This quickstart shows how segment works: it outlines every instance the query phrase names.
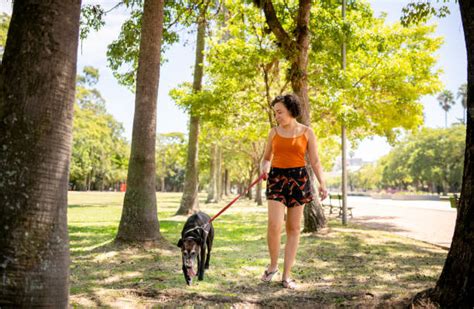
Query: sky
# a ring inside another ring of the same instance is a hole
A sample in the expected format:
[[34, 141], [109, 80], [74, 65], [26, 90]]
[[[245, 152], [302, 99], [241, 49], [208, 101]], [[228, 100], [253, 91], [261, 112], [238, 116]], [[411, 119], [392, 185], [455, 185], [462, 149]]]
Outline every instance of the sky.
[[[106, 51], [109, 44], [118, 37], [122, 23], [127, 19], [128, 13], [122, 8], [117, 8], [105, 17], [106, 26], [96, 33], [91, 33], [85, 41], [81, 42], [79, 47], [77, 72], [81, 73], [84, 66], [92, 66], [99, 69], [100, 77], [97, 87], [106, 101], [107, 110], [120, 122], [124, 125], [126, 138], [131, 139], [134, 108], [134, 94], [125, 87], [118, 84], [107, 64]], [[157, 111], [157, 133], [176, 132], [187, 132], [188, 115], [178, 108], [168, 95], [169, 91], [181, 83], [187, 81], [192, 81], [194, 57], [194, 40], [188, 36], [188, 44], [178, 43], [169, 48], [165, 55], [167, 62], [161, 66]], [[431, 21], [439, 24], [435, 36], [442, 36], [446, 39], [443, 45], [437, 53], [438, 59], [438, 64], [436, 68], [441, 68], [444, 72], [440, 77], [446, 88], [450, 90], [456, 95], [458, 87], [467, 80], [467, 67], [466, 54], [461, 19], [458, 5], [452, 1], [447, 4], [451, 12], [450, 16], [440, 19], [435, 18]], [[386, 143], [384, 138], [374, 137], [362, 141], [355, 153], [355, 157], [361, 158], [365, 161], [374, 161], [390, 151], [390, 146]], [[435, 96], [425, 96], [421, 100], [424, 106], [425, 126], [436, 128], [444, 127], [444, 112], [439, 105]], [[377, 17], [383, 12], [387, 13], [387, 22], [394, 22], [399, 20], [402, 9], [409, 1], [395, 0], [369, 0]], [[463, 110], [458, 100], [456, 104], [450, 111], [448, 115], [448, 125], [462, 118]], [[102, 1], [83, 0], [83, 4], [99, 3], [107, 10], [115, 6], [117, 1], [106, 0]], [[11, 0], [0, 0], [0, 11], [11, 14]]]

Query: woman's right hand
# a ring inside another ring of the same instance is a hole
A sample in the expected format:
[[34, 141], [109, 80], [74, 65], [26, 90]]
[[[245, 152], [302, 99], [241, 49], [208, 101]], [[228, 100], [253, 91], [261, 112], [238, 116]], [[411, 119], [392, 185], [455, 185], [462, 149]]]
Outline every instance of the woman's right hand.
[[320, 198], [321, 202], [322, 201], [327, 198], [328, 194], [328, 192], [326, 186], [323, 184], [324, 185], [320, 185], [318, 189]]
[[261, 170], [263, 174], [263, 180], [267, 180], [268, 178], [268, 174], [270, 170], [271, 165], [270, 161], [267, 160], [263, 160], [261, 164]]

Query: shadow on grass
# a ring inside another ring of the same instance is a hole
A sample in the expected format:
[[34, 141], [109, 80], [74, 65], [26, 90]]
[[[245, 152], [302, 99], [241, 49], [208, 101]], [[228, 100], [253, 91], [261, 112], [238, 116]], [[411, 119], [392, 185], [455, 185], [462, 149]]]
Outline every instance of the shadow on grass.
[[[366, 236], [366, 232], [374, 232], [369, 229], [362, 229], [358, 230], [358, 226], [349, 226], [348, 228], [356, 229], [349, 232], [339, 231], [328, 234], [338, 237], [323, 237], [308, 235], [301, 238], [299, 254], [301, 262], [296, 266], [294, 272], [306, 280], [318, 282], [327, 282], [331, 288], [340, 291], [359, 293], [362, 287], [378, 290], [385, 290], [390, 293], [400, 293], [408, 288], [417, 289], [423, 289], [426, 284], [433, 284], [436, 280], [446, 257], [446, 252], [428, 245], [424, 247], [417, 242], [408, 243], [401, 237], [401, 241], [389, 240], [380, 241], [376, 238]], [[309, 268], [313, 268], [314, 274], [305, 272]], [[322, 265], [316, 261], [323, 261]]]
[[115, 223], [107, 222], [107, 225], [93, 226], [85, 226], [69, 225], [69, 231], [70, 245], [73, 256], [80, 253], [86, 252], [92, 250], [91, 247], [93, 247], [114, 239], [117, 230], [117, 226]]
[[70, 209], [79, 208], [87, 208], [91, 207], [98, 208], [103, 208], [116, 207], [123, 207], [120, 205], [113, 205], [95, 204], [72, 204], [68, 205], [69, 210]]
[[[233, 304], [268, 306], [314, 307], [315, 303], [328, 306], [376, 306], [389, 307], [413, 292], [434, 285], [447, 253], [438, 248], [422, 243], [352, 224], [346, 227], [332, 219], [329, 224], [329, 232], [324, 234], [302, 234], [296, 263], [292, 274], [301, 286], [297, 291], [282, 290], [278, 274], [270, 284], [260, 282], [259, 278], [269, 261], [266, 242], [266, 214], [255, 207], [243, 203], [214, 221], [215, 237], [210, 267], [205, 276], [205, 280], [187, 287], [182, 276], [180, 249], [175, 246], [180, 236], [186, 217], [171, 217], [176, 208], [172, 205], [160, 209], [160, 232], [170, 245], [147, 248], [128, 246], [117, 246], [112, 242], [117, 231], [118, 221], [97, 222], [101, 217], [94, 216], [94, 206], [85, 207], [73, 215], [82, 217], [73, 218], [69, 226], [71, 245], [71, 292], [73, 304], [79, 304], [86, 299], [96, 306], [114, 306], [116, 299], [133, 297], [144, 303], [171, 306]], [[206, 206], [206, 212], [211, 214], [223, 204]], [[111, 205], [112, 213], [117, 208]], [[283, 265], [280, 258], [280, 272]], [[282, 244], [286, 241], [283, 234]]]

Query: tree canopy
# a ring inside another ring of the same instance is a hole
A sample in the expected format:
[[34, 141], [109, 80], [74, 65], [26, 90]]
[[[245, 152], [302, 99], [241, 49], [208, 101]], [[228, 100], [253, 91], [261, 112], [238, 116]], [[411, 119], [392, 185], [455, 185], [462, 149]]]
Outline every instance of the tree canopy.
[[73, 145], [70, 172], [70, 182], [73, 189], [84, 190], [102, 190], [112, 188], [117, 189], [115, 184], [126, 181], [126, 169], [128, 165], [129, 147], [127, 140], [123, 137], [124, 129], [122, 124], [115, 120], [113, 116], [106, 111], [105, 101], [95, 87], [99, 79], [99, 73], [96, 68], [85, 66], [82, 75], [77, 76], [76, 91], [76, 98], [74, 106], [73, 137]]

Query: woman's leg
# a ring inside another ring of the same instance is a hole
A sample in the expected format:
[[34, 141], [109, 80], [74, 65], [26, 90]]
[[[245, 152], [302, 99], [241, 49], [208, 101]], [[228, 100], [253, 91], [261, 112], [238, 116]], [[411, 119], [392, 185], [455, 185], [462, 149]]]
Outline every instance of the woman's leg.
[[290, 278], [291, 269], [294, 263], [299, 242], [300, 233], [301, 225], [301, 219], [304, 209], [304, 205], [300, 206], [289, 207], [287, 211], [286, 231], [287, 239], [285, 247], [284, 268], [282, 279], [286, 280]]
[[268, 221], [267, 236], [267, 240], [271, 262], [268, 271], [273, 271], [277, 269], [278, 263], [278, 259], [280, 247], [281, 235], [281, 230], [284, 218], [285, 206], [280, 202], [273, 200], [268, 200]]

